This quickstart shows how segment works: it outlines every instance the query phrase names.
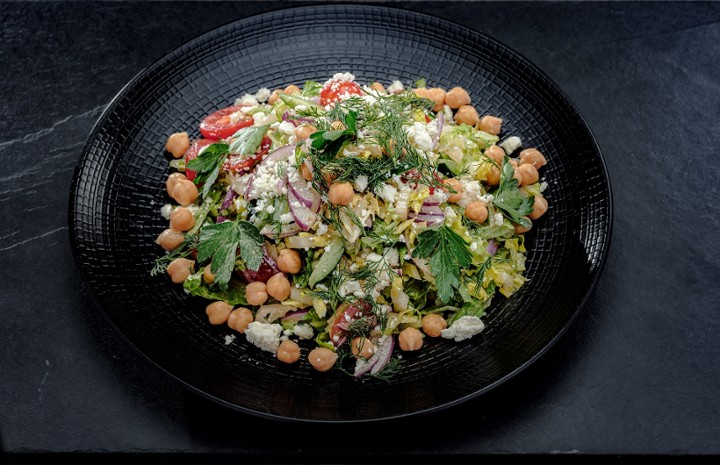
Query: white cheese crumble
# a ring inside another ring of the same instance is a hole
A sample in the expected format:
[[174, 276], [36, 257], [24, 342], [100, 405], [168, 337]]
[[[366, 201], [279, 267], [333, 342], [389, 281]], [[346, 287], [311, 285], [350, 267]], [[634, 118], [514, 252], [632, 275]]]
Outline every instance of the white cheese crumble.
[[494, 225], [501, 226], [503, 223], [503, 217], [502, 213], [499, 213], [499, 212], [494, 214], [491, 218], [491, 226], [496, 226]]
[[343, 73], [337, 73], [333, 75], [333, 77], [327, 82], [336, 81], [353, 81], [355, 80], [355, 76], [351, 73], [347, 72]]
[[256, 93], [254, 97], [259, 102], [264, 102], [268, 100], [272, 93], [268, 88], [260, 88]]
[[424, 123], [416, 122], [405, 130], [410, 141], [419, 149], [423, 151], [431, 151], [433, 148], [433, 141], [427, 130], [427, 127]]
[[235, 100], [235, 105], [252, 106], [258, 106], [259, 104], [258, 100], [254, 97], [256, 96], [246, 93], [240, 98]]
[[394, 80], [386, 90], [390, 93], [394, 93], [399, 92], [404, 90], [404, 86], [402, 82], [398, 80]]
[[497, 145], [500, 147], [509, 155], [517, 149], [522, 145], [521, 139], [516, 136], [511, 136], [506, 139]]
[[316, 231], [318, 235], [324, 235], [328, 230], [328, 225], [324, 223], [320, 222], [318, 225], [317, 229]]
[[314, 332], [312, 327], [307, 324], [296, 324], [293, 329], [294, 334], [301, 339], [310, 339], [314, 336]]
[[280, 337], [283, 330], [280, 324], [259, 323], [261, 322], [251, 322], [245, 332], [248, 341], [257, 347], [268, 352], [276, 353], [280, 343]]
[[169, 220], [170, 220], [170, 216], [173, 210], [173, 205], [171, 204], [165, 204], [161, 209], [161, 214], [164, 219]]
[[229, 345], [234, 341], [236, 337], [234, 334], [229, 334], [231, 335], [225, 335], [224, 337], [225, 341], [225, 345]]
[[292, 123], [284, 121], [278, 125], [277, 130], [282, 133], [288, 135], [293, 135], [294, 133], [295, 127]]
[[265, 114], [261, 112], [258, 112], [252, 115], [254, 125], [264, 125], [273, 124], [278, 121], [276, 115], [273, 113]]
[[462, 316], [452, 324], [449, 328], [442, 330], [441, 335], [444, 338], [449, 339], [453, 339], [458, 342], [464, 340], [469, 339], [484, 330], [485, 326], [478, 316]]

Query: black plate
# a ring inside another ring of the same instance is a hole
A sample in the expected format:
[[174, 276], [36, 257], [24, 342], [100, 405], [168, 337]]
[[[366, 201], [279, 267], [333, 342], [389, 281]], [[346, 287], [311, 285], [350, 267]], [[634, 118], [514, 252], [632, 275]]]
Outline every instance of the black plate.
[[[365, 421], [404, 416], [451, 406], [490, 390], [532, 363], [565, 331], [581, 309], [602, 268], [610, 240], [612, 208], [609, 182], [598, 144], [575, 107], [544, 73], [506, 46], [481, 33], [429, 16], [386, 7], [333, 5], [293, 8], [244, 19], [206, 34], [177, 49], [142, 72], [120, 92], [96, 124], [77, 166], [71, 189], [69, 228], [76, 260], [100, 309], [121, 335], [148, 360], [187, 387], [222, 404], [245, 412], [278, 418], [319, 421]], [[423, 76], [431, 86], [449, 88], [458, 85], [468, 89], [478, 111], [503, 117], [505, 134], [520, 135], [525, 145], [538, 147], [549, 160], [542, 172], [549, 186], [546, 193], [550, 209], [528, 236], [527, 284], [511, 299], [498, 299], [488, 311], [485, 333], [463, 343], [429, 340], [419, 353], [403, 354], [400, 374], [388, 382], [374, 379], [357, 380], [338, 372], [315, 373], [306, 361], [288, 367], [247, 343], [242, 335], [231, 345], [225, 345], [226, 328], [211, 327], [206, 320], [203, 302], [187, 296], [164, 276], [150, 279], [149, 272], [160, 251], [153, 241], [168, 224], [159, 214], [166, 199], [164, 181], [169, 171], [163, 145], [169, 133], [187, 129], [197, 136], [198, 121], [204, 115], [262, 87], [275, 88], [312, 79], [324, 81], [330, 74], [349, 71], [361, 82], [400, 80], [408, 84]]]

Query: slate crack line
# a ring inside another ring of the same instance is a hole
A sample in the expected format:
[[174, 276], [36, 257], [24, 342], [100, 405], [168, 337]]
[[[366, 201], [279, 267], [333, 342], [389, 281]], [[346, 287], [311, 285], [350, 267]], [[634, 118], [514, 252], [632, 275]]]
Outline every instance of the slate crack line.
[[68, 226], [63, 226], [36, 236], [15, 243], [11, 245], [6, 247], [0, 248], [0, 252], [9, 250], [35, 240], [43, 238], [56, 233], [62, 230], [68, 229]]

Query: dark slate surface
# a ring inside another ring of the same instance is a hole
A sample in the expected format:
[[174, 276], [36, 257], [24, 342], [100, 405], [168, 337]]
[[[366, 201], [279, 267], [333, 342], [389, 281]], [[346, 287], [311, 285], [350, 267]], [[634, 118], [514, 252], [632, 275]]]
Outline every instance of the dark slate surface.
[[190, 453], [265, 462], [420, 460], [445, 462], [474, 455], [581, 454], [620, 457], [679, 454], [720, 458], [720, 227], [718, 150], [720, 140], [720, 3], [391, 3], [395, 6], [430, 13], [485, 31], [520, 52], [550, 75], [577, 105], [595, 133], [606, 158], [614, 195], [615, 217], [612, 246], [603, 274], [582, 315], [554, 347], [532, 366], [490, 394], [437, 414], [364, 426], [302, 426], [273, 422], [229, 411], [186, 391], [158, 372], [121, 341], [95, 307], [74, 264], [68, 238], [67, 215], [68, 193], [74, 166], [92, 126], [112, 97], [141, 69], [185, 41], [234, 19], [286, 5], [281, 3], [0, 3], [0, 161], [0, 250], [7, 261], [0, 268], [2, 320], [0, 324], [0, 441], [12, 461], [53, 460], [62, 452]]

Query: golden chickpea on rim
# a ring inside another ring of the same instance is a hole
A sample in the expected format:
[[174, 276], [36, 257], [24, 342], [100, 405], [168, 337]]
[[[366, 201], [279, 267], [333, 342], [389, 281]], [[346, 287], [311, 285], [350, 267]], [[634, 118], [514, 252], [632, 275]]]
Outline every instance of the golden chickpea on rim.
[[546, 199], [541, 195], [536, 195], [534, 198], [533, 211], [528, 215], [530, 219], [535, 220], [539, 218], [544, 214], [545, 214], [548, 208], [548, 204]]
[[285, 363], [293, 363], [300, 359], [300, 349], [297, 343], [288, 339], [281, 342], [278, 349], [276, 353], [276, 357], [281, 361]]
[[166, 181], [166, 190], [168, 195], [172, 197], [172, 193], [175, 186], [179, 181], [187, 179], [185, 175], [181, 173], [176, 172], [169, 175]]
[[480, 121], [479, 116], [475, 108], [469, 105], [464, 105], [458, 109], [455, 115], [455, 121], [459, 124], [463, 124], [471, 126], [477, 125]]
[[277, 273], [268, 279], [266, 286], [266, 291], [268, 295], [274, 298], [279, 301], [283, 301], [287, 299], [290, 295], [291, 287], [290, 283], [283, 273]]
[[488, 216], [488, 211], [486, 203], [482, 200], [478, 200], [470, 203], [466, 206], [465, 211], [465, 216], [469, 219], [478, 223], [482, 223], [486, 221]]
[[281, 89], [277, 89], [275, 90], [274, 90], [268, 99], [268, 104], [273, 105], [276, 103], [279, 98], [278, 92], [280, 92], [283, 90]]
[[427, 314], [422, 319], [422, 328], [426, 335], [430, 337], [437, 337], [441, 336], [442, 330], [446, 329], [448, 325], [446, 320], [442, 316], [438, 314]]
[[501, 179], [501, 174], [500, 169], [496, 166], [491, 166], [490, 170], [486, 176], [486, 184], [490, 186], [495, 186], [499, 185], [500, 177]]
[[[530, 227], [526, 227], [521, 225], [515, 222], [514, 226], [514, 230], [516, 234], [522, 234], [527, 232], [531, 230], [532, 224]], [[521, 217], [529, 220], [529, 217], [525, 216], [526, 217]]]
[[371, 84], [370, 88], [374, 90], [383, 94], [387, 94], [387, 90], [386, 89], [382, 84], [376, 81]]
[[293, 84], [291, 84], [284, 89], [283, 93], [290, 95], [294, 95], [302, 93], [299, 87]]
[[529, 148], [521, 151], [519, 155], [520, 163], [524, 164], [528, 163], [533, 165], [536, 169], [540, 169], [542, 167], [546, 165], [546, 160], [543, 154], [534, 148]]
[[303, 162], [300, 166], [300, 174], [302, 178], [306, 181], [312, 181], [313, 179], [313, 173], [307, 163]]
[[198, 196], [198, 190], [195, 184], [192, 181], [186, 180], [179, 180], [173, 188], [172, 195], [171, 195], [181, 206], [186, 207], [194, 203]]
[[182, 283], [193, 273], [195, 262], [186, 258], [177, 258], [168, 265], [166, 270], [173, 283], [178, 284]]
[[194, 216], [190, 210], [185, 207], [179, 207], [172, 211], [170, 215], [170, 225], [171, 229], [178, 231], [188, 231], [193, 227], [195, 223]]
[[496, 145], [489, 146], [484, 152], [485, 156], [491, 159], [499, 165], [502, 165], [505, 155], [505, 151], [500, 147]]
[[368, 338], [364, 337], [356, 337], [351, 340], [351, 351], [353, 355], [357, 358], [361, 358], [368, 359], [375, 353], [375, 346]]
[[476, 128], [482, 131], [492, 135], [497, 135], [500, 133], [502, 124], [502, 119], [500, 118], [488, 115], [484, 115], [479, 121], [476, 126]]
[[354, 192], [352, 184], [348, 182], [335, 182], [330, 185], [328, 193], [329, 202], [335, 205], [341, 205], [345, 206], [350, 204], [354, 196]]
[[254, 320], [252, 312], [247, 308], [241, 307], [232, 311], [229, 316], [227, 323], [230, 328], [242, 334], [243, 334], [248, 327], [250, 323]]
[[325, 372], [331, 369], [336, 362], [338, 358], [337, 354], [333, 351], [325, 347], [317, 347], [308, 353], [308, 362], [318, 371]]
[[418, 88], [414, 90], [414, 93], [420, 97], [428, 99], [434, 103], [433, 111], [438, 112], [442, 110], [444, 106], [445, 101], [446, 93], [443, 89], [439, 88]]
[[219, 325], [224, 324], [227, 322], [232, 310], [232, 306], [227, 303], [223, 301], [216, 301], [206, 306], [206, 313], [209, 319], [209, 322], [213, 325]]
[[267, 289], [266, 288], [266, 284], [260, 281], [249, 283], [246, 287], [246, 300], [249, 305], [258, 306], [263, 304], [267, 301], [268, 297]]
[[278, 255], [277, 263], [278, 267], [282, 272], [290, 274], [296, 274], [300, 272], [302, 267], [302, 260], [299, 253], [297, 251], [290, 249], [281, 249]]
[[423, 344], [423, 340], [422, 333], [417, 329], [412, 327], [408, 327], [400, 331], [398, 338], [399, 345], [401, 350], [406, 351], [412, 351], [417, 350], [421, 348]]
[[185, 239], [184, 235], [180, 232], [168, 228], [161, 233], [156, 240], [156, 243], [162, 247], [165, 251], [171, 251], [177, 248]]
[[539, 175], [538, 171], [532, 164], [526, 163], [527, 164], [522, 164], [515, 170], [520, 173], [522, 179], [519, 184], [521, 186], [525, 186], [536, 183], [539, 179]]
[[450, 108], [454, 109], [458, 109], [465, 105], [470, 105], [471, 99], [467, 91], [461, 87], [454, 87], [448, 91], [445, 97], [445, 102]]
[[463, 187], [459, 180], [452, 178], [447, 178], [442, 180], [442, 183], [452, 189], [455, 193], [451, 193], [449, 189], [442, 189], [448, 193], [447, 202], [452, 203], [457, 203], [462, 197], [463, 191]]
[[171, 153], [174, 158], [181, 158], [186, 152], [190, 146], [190, 142], [189, 137], [187, 132], [182, 132], [180, 133], [175, 133], [169, 136], [165, 146], [167, 151]]

